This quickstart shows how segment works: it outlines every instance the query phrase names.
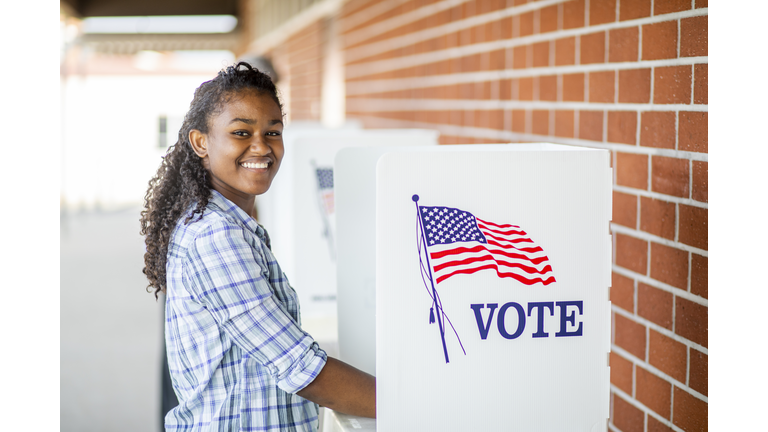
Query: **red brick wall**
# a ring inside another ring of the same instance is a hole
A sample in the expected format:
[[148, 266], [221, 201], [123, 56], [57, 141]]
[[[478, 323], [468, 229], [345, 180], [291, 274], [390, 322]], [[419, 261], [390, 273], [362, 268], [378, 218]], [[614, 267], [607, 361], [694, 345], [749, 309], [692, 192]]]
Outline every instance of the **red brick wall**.
[[323, 50], [323, 35], [325, 27], [325, 21], [320, 21], [312, 24], [294, 34], [290, 38], [268, 53], [279, 76], [278, 86], [284, 105], [285, 113], [288, 121], [299, 120], [305, 120], [320, 121]]
[[[475, 0], [351, 0], [345, 3], [338, 18], [345, 58], [347, 118], [359, 119], [368, 127], [418, 127], [439, 129], [442, 144], [498, 142], [556, 142], [611, 150], [614, 171], [612, 325], [610, 431], [707, 431], [708, 409], [708, 150], [707, 133], [708, 17], [707, 0]], [[314, 61], [321, 35], [320, 22], [283, 45], [290, 54], [272, 53], [290, 64], [291, 96], [289, 109], [296, 118], [319, 118], [310, 107], [319, 105], [322, 63]]]

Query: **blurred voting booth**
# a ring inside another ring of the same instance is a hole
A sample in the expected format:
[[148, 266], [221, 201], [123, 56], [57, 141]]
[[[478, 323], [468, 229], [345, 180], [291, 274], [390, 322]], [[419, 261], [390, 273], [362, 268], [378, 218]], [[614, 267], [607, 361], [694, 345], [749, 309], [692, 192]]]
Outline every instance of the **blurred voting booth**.
[[324, 422], [325, 430], [432, 431], [605, 431], [609, 414], [610, 286], [611, 258], [611, 175], [609, 151], [545, 143], [520, 144], [344, 148], [337, 152], [334, 164], [339, 337], [340, 359], [377, 376], [377, 420], [364, 419], [333, 413]]
[[268, 192], [257, 197], [258, 222], [268, 230], [273, 251], [287, 277], [298, 293], [303, 318], [322, 317], [336, 317], [337, 284], [336, 279], [336, 240], [337, 230], [334, 182], [334, 157], [339, 150], [352, 147], [370, 147], [385, 148], [401, 146], [437, 146], [439, 132], [420, 129], [364, 129], [354, 124], [332, 129], [311, 123], [292, 123], [284, 129], [283, 139], [285, 151], [279, 172]]

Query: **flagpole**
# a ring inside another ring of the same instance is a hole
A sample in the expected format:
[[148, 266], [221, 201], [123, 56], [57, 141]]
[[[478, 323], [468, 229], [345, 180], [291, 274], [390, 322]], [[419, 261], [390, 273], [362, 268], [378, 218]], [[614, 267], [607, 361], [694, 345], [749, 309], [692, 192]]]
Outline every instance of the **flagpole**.
[[[433, 301], [434, 307], [438, 313], [442, 314], [442, 307], [437, 307], [437, 293], [434, 284], [434, 278], [433, 278], [431, 265], [429, 261], [429, 253], [428, 253], [423, 221], [421, 217], [418, 204], [419, 196], [413, 194], [412, 199], [415, 203], [417, 211], [417, 216], [421, 229], [422, 239], [424, 247], [425, 256], [427, 260], [427, 266], [430, 273], [430, 281], [433, 293]], [[442, 321], [439, 317], [437, 320], [439, 327], [446, 363], [449, 363]]]

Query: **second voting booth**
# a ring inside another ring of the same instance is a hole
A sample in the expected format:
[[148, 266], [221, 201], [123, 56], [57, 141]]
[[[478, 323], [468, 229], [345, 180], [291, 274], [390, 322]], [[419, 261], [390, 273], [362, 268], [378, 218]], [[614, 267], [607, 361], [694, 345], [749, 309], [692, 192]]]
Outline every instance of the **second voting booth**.
[[379, 431], [605, 431], [609, 405], [610, 306], [608, 293], [611, 267], [611, 171], [608, 151], [553, 144], [484, 145], [387, 148], [375, 147], [341, 149], [334, 163], [336, 203], [339, 341], [342, 360], [377, 376], [377, 417], [374, 428]]

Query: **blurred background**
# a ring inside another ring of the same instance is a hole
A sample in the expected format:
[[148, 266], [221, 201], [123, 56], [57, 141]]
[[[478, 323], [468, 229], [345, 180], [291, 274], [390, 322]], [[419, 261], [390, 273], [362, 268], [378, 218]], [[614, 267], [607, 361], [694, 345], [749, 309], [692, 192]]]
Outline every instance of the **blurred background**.
[[[440, 144], [551, 142], [610, 150], [613, 169], [613, 282], [612, 286], [611, 431], [659, 430], [688, 431], [706, 430], [708, 414], [708, 1], [702, 0], [187, 0], [61, 0], [60, 11], [61, 212], [61, 431], [156, 431], [161, 429], [162, 301], [145, 292], [146, 281], [141, 272], [144, 252], [138, 221], [146, 186], [168, 146], [172, 145], [195, 88], [225, 66], [241, 58], [272, 68], [286, 108], [287, 130], [302, 127], [418, 128], [438, 130]], [[334, 352], [336, 318], [302, 305], [306, 328]]]

